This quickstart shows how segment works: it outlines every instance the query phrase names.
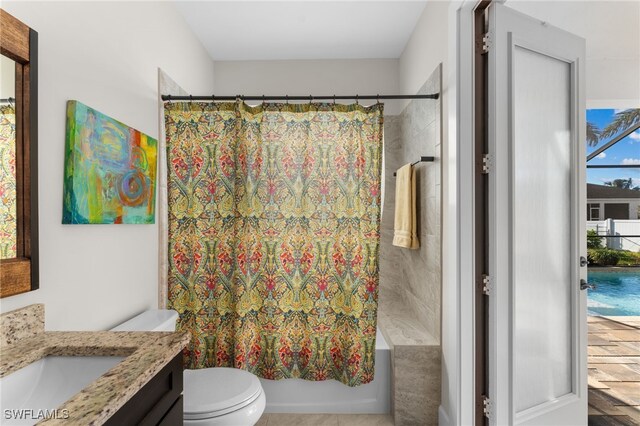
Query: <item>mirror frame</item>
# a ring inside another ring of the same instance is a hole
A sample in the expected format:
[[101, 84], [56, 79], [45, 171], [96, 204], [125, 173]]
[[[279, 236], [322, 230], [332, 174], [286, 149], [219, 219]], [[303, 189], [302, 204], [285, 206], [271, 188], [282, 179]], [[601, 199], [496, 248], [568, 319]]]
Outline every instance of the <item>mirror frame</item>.
[[0, 8], [0, 53], [16, 62], [16, 91], [15, 95], [16, 121], [16, 176], [17, 198], [17, 258], [0, 260], [0, 298], [39, 289], [38, 201], [37, 116], [38, 107], [37, 100], [38, 87], [37, 82], [38, 33], [5, 11]]

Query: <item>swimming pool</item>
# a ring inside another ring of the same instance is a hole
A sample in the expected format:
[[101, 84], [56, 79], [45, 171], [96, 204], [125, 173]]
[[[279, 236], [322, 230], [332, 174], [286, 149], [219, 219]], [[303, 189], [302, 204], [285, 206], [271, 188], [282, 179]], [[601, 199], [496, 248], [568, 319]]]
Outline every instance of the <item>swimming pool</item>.
[[636, 316], [640, 315], [640, 268], [630, 268], [628, 269], [609, 269], [601, 270], [595, 269], [590, 269], [588, 273], [588, 280], [590, 284], [595, 284], [597, 289], [588, 291], [588, 313], [592, 315], [623, 316]]

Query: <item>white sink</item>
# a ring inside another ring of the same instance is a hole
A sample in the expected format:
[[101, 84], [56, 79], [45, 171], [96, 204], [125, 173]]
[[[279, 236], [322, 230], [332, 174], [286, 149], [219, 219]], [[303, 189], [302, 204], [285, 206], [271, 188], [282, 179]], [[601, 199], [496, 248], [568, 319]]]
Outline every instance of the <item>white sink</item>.
[[[42, 410], [46, 410], [50, 413], [74, 395], [79, 392], [116, 365], [125, 357], [107, 356], [48, 356], [33, 363], [0, 379], [0, 425], [32, 425], [44, 419]], [[57, 412], [57, 418], [64, 418], [64, 412]]]

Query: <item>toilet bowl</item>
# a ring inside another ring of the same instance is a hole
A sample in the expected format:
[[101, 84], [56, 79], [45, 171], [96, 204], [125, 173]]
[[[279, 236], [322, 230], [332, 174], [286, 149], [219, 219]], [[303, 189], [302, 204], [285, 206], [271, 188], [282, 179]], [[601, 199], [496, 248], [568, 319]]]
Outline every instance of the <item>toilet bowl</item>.
[[[183, 380], [184, 384], [183, 398], [184, 408], [184, 425], [213, 426], [251, 426], [258, 422], [266, 406], [266, 398], [259, 380], [255, 375], [245, 371], [232, 368], [217, 367], [193, 370], [184, 370]], [[170, 310], [149, 310], [112, 329], [112, 331], [174, 331], [178, 316], [177, 312]]]

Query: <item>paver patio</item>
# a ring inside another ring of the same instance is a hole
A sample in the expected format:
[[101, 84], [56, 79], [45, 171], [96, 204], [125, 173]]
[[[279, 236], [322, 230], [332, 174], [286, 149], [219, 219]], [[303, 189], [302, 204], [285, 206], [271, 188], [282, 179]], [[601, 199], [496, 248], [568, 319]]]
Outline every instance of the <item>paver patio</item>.
[[622, 316], [614, 317], [588, 316], [588, 359], [589, 425], [640, 425], [640, 316]]

